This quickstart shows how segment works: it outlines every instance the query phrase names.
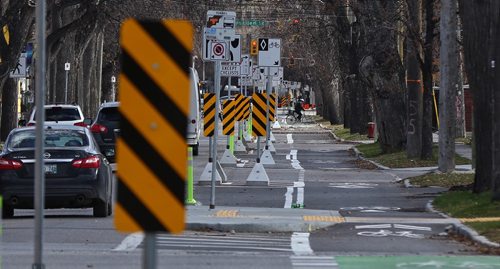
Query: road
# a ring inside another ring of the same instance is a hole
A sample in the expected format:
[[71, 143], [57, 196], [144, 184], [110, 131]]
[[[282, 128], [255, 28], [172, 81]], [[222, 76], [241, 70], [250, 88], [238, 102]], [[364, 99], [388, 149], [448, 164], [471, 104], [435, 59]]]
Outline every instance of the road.
[[[249, 186], [246, 179], [255, 163], [255, 144], [249, 144], [250, 152], [235, 156], [245, 162], [245, 166], [223, 165], [228, 181], [216, 187], [215, 209], [230, 207], [243, 209], [250, 208], [268, 216], [262, 217], [261, 222], [272, 221], [279, 217], [273, 212], [298, 207], [303, 207], [300, 212], [336, 212], [339, 217], [334, 217], [311, 221], [330, 222], [321, 229], [306, 231], [254, 231], [250, 225], [234, 228], [215, 230], [209, 227], [196, 231], [188, 230], [182, 235], [159, 234], [157, 240], [159, 257], [158, 268], [264, 268], [500, 268], [500, 258], [484, 256], [471, 246], [454, 240], [446, 233], [448, 224], [439, 214], [426, 212], [426, 204], [444, 189], [436, 188], [405, 188], [403, 184], [395, 182], [395, 178], [418, 174], [423, 172], [370, 170], [358, 168], [354, 157], [349, 151], [353, 144], [337, 143], [328, 132], [315, 124], [305, 124], [274, 130], [276, 153], [272, 155], [276, 165], [265, 165], [265, 170], [270, 180], [269, 186]], [[48, 268], [141, 268], [143, 234], [124, 234], [114, 231], [113, 216], [106, 218], [93, 218], [91, 209], [71, 210], [46, 210], [44, 241], [44, 262]], [[18, 210], [14, 219], [3, 220], [2, 246], [3, 268], [29, 268], [33, 261], [33, 210]], [[208, 141], [205, 137], [201, 142], [200, 155], [194, 158], [195, 182], [199, 178], [208, 160]], [[211, 187], [195, 185], [195, 198], [199, 203], [196, 207], [200, 212], [208, 211]], [[218, 155], [225, 150], [226, 137], [218, 139]], [[237, 215], [224, 217], [239, 220]], [[195, 211], [189, 206], [188, 215]]]

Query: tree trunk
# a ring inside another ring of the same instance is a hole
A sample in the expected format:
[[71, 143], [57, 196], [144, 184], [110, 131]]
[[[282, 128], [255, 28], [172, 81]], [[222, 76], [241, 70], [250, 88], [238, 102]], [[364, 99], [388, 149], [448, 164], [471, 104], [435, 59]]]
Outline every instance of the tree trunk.
[[358, 0], [355, 7], [361, 10], [358, 21], [362, 30], [359, 55], [364, 55], [359, 65], [359, 76], [369, 91], [373, 101], [379, 138], [378, 139], [384, 152], [402, 151], [406, 145], [406, 115], [405, 92], [406, 92], [404, 70], [397, 47], [398, 28], [397, 24], [400, 7], [400, 1], [370, 0]]
[[441, 39], [440, 58], [440, 72], [441, 76], [440, 81], [440, 99], [439, 103], [440, 111], [439, 148], [439, 157], [438, 162], [439, 170], [444, 173], [452, 172], [455, 168], [455, 135], [456, 113], [456, 86], [458, 82], [458, 62], [457, 39], [456, 28], [457, 30], [456, 4], [456, 0], [441, 0], [442, 5], [441, 8], [440, 34]]
[[432, 71], [433, 61], [434, 31], [435, 27], [434, 16], [434, 0], [425, 0], [425, 19], [426, 29], [424, 45], [424, 60], [422, 68], [423, 88], [422, 117], [422, 142], [421, 159], [430, 159], [432, 156], [433, 139], [432, 130], [434, 103], [432, 92], [433, 92], [433, 76]]
[[16, 128], [18, 123], [17, 115], [18, 93], [18, 89], [16, 79], [9, 78], [5, 84], [2, 92], [1, 123], [0, 140], [5, 142], [5, 140], [12, 129]]
[[470, 89], [473, 94], [474, 110], [474, 137], [476, 152], [476, 171], [473, 192], [478, 193], [491, 190], [495, 182], [495, 197], [499, 197], [498, 170], [500, 165], [498, 135], [499, 124], [498, 116], [494, 115], [496, 109], [494, 99], [499, 88], [500, 69], [498, 62], [500, 58], [499, 33], [500, 1], [494, 0], [475, 1], [460, 0], [460, 11], [463, 28], [465, 63]]
[[421, 1], [409, 0], [408, 2], [409, 25], [408, 32], [409, 36], [408, 40], [407, 67], [408, 106], [408, 116], [407, 143], [406, 150], [408, 158], [418, 158], [421, 156], [422, 138], [421, 134], [422, 126], [422, 86], [419, 60], [420, 56], [420, 46], [419, 42], [421, 33], [421, 20], [420, 16], [421, 12]]

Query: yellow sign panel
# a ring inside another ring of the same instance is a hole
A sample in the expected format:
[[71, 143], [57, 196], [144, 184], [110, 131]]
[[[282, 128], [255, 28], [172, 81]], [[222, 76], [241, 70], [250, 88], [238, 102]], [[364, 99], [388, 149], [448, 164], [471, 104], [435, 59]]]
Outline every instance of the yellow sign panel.
[[266, 113], [267, 107], [267, 98], [265, 93], [254, 93], [252, 96], [252, 102], [253, 106], [252, 113], [252, 136], [266, 136], [267, 132], [266, 128], [267, 118], [267, 111]]
[[212, 137], [214, 134], [215, 125], [216, 101], [216, 97], [214, 93], [205, 93], [204, 96], [204, 135], [207, 137]]
[[223, 134], [226, 135], [233, 135], [234, 133], [235, 112], [235, 100], [226, 100], [223, 104], [223, 119], [222, 123], [223, 127]]
[[163, 232], [178, 233], [183, 231], [185, 224], [184, 191], [187, 174], [187, 147], [186, 138], [190, 88], [189, 71], [191, 57], [193, 30], [190, 22], [167, 20], [157, 22], [129, 19], [123, 24], [120, 37], [122, 64], [120, 79], [120, 136], [117, 141], [117, 180], [117, 201], [115, 215], [115, 225], [117, 230], [125, 232]]

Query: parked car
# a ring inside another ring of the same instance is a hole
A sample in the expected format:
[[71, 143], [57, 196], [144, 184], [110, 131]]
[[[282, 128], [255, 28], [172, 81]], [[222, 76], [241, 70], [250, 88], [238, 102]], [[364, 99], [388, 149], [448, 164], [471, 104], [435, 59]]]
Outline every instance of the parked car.
[[[44, 106], [45, 110], [45, 123], [49, 125], [71, 125], [82, 126], [86, 127], [88, 125], [83, 121], [85, 121], [84, 116], [81, 109], [79, 105], [61, 104], [52, 104]], [[31, 114], [27, 125], [31, 126], [35, 125], [36, 121], [36, 108], [34, 108]]]
[[199, 82], [199, 78], [196, 70], [190, 67], [190, 112], [188, 116], [188, 122], [186, 138], [187, 138], [187, 143], [193, 150], [193, 155], [196, 156], [199, 154], [199, 142], [201, 131], [201, 114], [200, 105]]
[[115, 145], [116, 141], [116, 137], [119, 133], [119, 127], [120, 115], [118, 110], [119, 102], [108, 102], [102, 104], [98, 111], [95, 121], [91, 125], [90, 129], [101, 151], [111, 163], [115, 163], [116, 159]]
[[[112, 171], [108, 161], [100, 151], [89, 129], [84, 127], [74, 126], [52, 125], [44, 128], [45, 138], [44, 169], [46, 181], [45, 196], [45, 208], [83, 208], [92, 207], [94, 217], [105, 217], [112, 214]], [[7, 138], [0, 156], [0, 192], [3, 198], [3, 205], [2, 214], [4, 218], [14, 217], [14, 209], [32, 209], [34, 197], [35, 135], [35, 127], [23, 127], [12, 130]]]
[[[101, 105], [96, 118], [90, 128], [101, 150], [111, 163], [116, 162], [116, 153], [115, 148], [116, 138], [120, 133], [119, 123], [120, 119], [119, 108], [120, 102], [108, 102]], [[199, 79], [196, 70], [190, 68], [191, 72], [190, 85], [190, 112], [188, 116], [187, 130], [186, 134], [187, 144], [193, 148], [193, 155], [198, 155], [199, 147], [199, 140], [201, 132], [200, 124], [201, 124], [200, 98], [198, 86]]]

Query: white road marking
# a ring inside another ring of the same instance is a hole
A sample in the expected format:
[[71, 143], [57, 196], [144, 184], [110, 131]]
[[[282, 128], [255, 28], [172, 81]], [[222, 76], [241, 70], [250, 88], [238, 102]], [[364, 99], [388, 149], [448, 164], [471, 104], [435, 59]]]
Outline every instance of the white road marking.
[[387, 211], [379, 210], [362, 210], [359, 212], [366, 213], [384, 213]]
[[330, 182], [329, 187], [337, 188], [352, 189], [369, 189], [374, 188], [379, 185], [378, 184], [372, 183], [331, 183]]
[[299, 187], [298, 189], [297, 187], [297, 205], [304, 205], [304, 189], [303, 187]]
[[[296, 204], [299, 205], [304, 205], [304, 192], [305, 182], [304, 184], [305, 171], [300, 165], [300, 161], [297, 160], [297, 150], [291, 150], [289, 155], [286, 156], [287, 159], [291, 160], [291, 164], [293, 168], [299, 170], [299, 174], [298, 181], [294, 183], [294, 188], [297, 188], [297, 197]], [[285, 203], [285, 208], [287, 208], [286, 206], [288, 206], [288, 202], [286, 199]], [[294, 196], [293, 195], [293, 188], [292, 190], [292, 194], [291, 192], [290, 197]], [[289, 191], [288, 190], [286, 195], [285, 193], [286, 198], [289, 199], [287, 195]]]
[[141, 232], [136, 232], [138, 233], [133, 233], [127, 236], [117, 247], [112, 250], [116, 251], [131, 251], [136, 249], [142, 242], [144, 238], [144, 234]]
[[417, 226], [407, 225], [397, 224], [393, 224], [394, 228], [402, 229], [413, 230], [428, 231], [432, 231], [432, 229], [431, 227]]
[[292, 134], [287, 134], [287, 144], [293, 144], [294, 142], [293, 137], [292, 139]]
[[292, 187], [304, 187], [305, 185], [306, 184], [302, 181], [296, 181], [295, 183], [294, 181], [294, 186]]
[[356, 224], [355, 229], [379, 229], [390, 228], [393, 226], [390, 224], [377, 224], [373, 225], [357, 225]]
[[425, 236], [422, 234], [415, 234], [411, 231], [398, 231], [394, 232], [389, 230], [381, 230], [377, 231], [366, 231], [358, 232], [357, 235], [371, 237], [385, 237], [390, 236], [401, 237], [405, 237], [415, 239], [423, 239]]
[[397, 211], [401, 209], [402, 208], [396, 207], [392, 207], [374, 206], [370, 206], [366, 207], [344, 207], [340, 208], [340, 210], [349, 211], [357, 211], [370, 210], [389, 211]]
[[284, 208], [291, 208], [293, 196], [293, 193], [294, 187], [287, 187], [287, 192], [285, 194], [285, 201]]
[[313, 255], [313, 251], [310, 246], [309, 241], [309, 233], [305, 233], [295, 232], [292, 234], [291, 241], [291, 248], [295, 255], [305, 256], [308, 255]]
[[300, 269], [307, 268], [322, 268], [335, 269], [339, 268], [338, 264], [333, 256], [290, 256], [292, 267], [297, 269], [302, 268]]

